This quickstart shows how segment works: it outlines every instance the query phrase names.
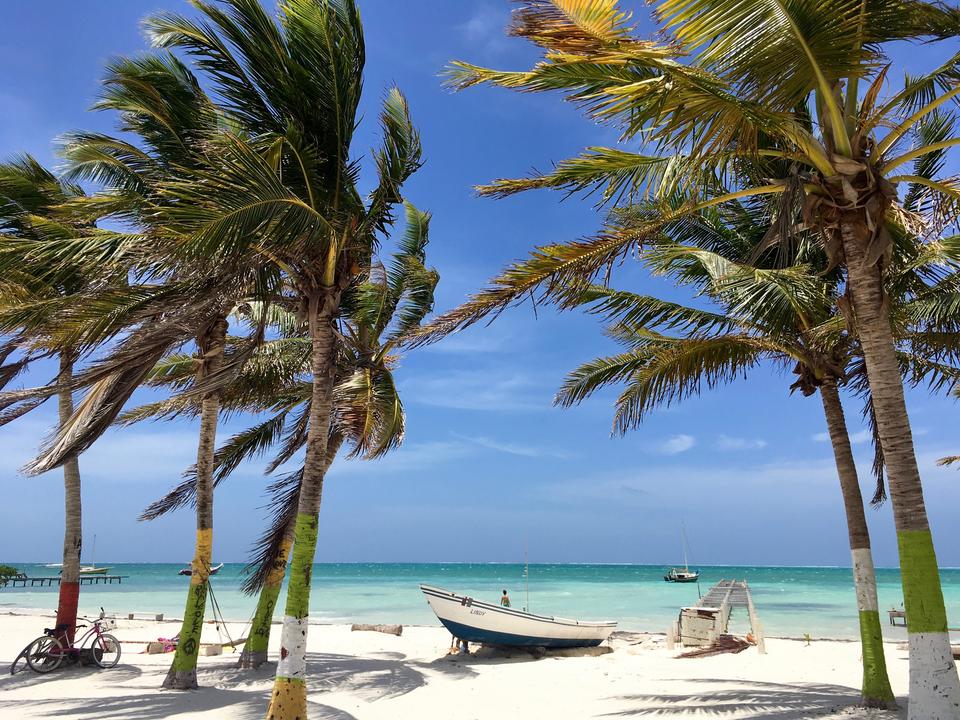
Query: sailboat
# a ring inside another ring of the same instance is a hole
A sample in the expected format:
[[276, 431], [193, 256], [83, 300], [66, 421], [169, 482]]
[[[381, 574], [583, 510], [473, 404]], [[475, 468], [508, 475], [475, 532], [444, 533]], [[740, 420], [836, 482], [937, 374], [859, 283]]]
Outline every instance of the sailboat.
[[[105, 575], [112, 569], [109, 567], [96, 567], [95, 560], [91, 559], [91, 565], [87, 566], [81, 566], [79, 569], [79, 575]], [[96, 539], [96, 535], [94, 535], [93, 544], [91, 554], [91, 558], [95, 558]]]
[[684, 558], [684, 565], [682, 569], [676, 567], [670, 568], [664, 577], [664, 581], [678, 583], [692, 583], [698, 581], [700, 574], [699, 570], [690, 570], [688, 560], [688, 549], [684, 526], [681, 523], [681, 541]]

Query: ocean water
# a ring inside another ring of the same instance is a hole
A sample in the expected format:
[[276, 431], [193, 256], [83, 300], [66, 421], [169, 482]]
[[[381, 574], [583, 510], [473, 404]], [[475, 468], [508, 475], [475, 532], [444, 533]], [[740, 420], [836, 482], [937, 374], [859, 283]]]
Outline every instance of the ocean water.
[[[316, 622], [371, 622], [438, 625], [418, 588], [419, 583], [432, 584], [495, 602], [503, 588], [509, 591], [514, 607], [527, 607], [534, 612], [587, 620], [617, 619], [623, 629], [665, 632], [681, 606], [696, 604], [699, 594], [721, 579], [747, 579], [767, 636], [857, 638], [859, 630], [850, 568], [768, 567], [703, 567], [699, 584], [678, 585], [662, 581], [664, 567], [623, 565], [529, 565], [529, 606], [522, 564], [449, 564], [373, 563], [365, 564], [319, 564], [314, 567], [310, 616]], [[83, 586], [80, 598], [81, 613], [92, 614], [102, 607], [121, 616], [129, 612], [163, 612], [169, 617], [181, 617], [189, 578], [176, 575], [182, 564], [118, 564], [110, 573], [125, 576], [122, 584]], [[226, 619], [245, 622], [252, 616], [257, 599], [240, 593], [243, 564], [227, 564], [212, 580], [213, 592]], [[0, 612], [26, 608], [52, 611], [56, 609], [57, 589], [16, 589], [0, 588]], [[877, 573], [882, 626], [890, 638], [904, 638], [903, 628], [889, 628], [885, 611], [903, 604], [898, 569], [879, 569]], [[960, 569], [946, 569], [941, 572], [950, 627], [960, 626]], [[58, 572], [42, 565], [18, 565], [28, 576], [52, 576]], [[745, 613], [734, 611], [733, 621], [738, 628], [746, 628]]]

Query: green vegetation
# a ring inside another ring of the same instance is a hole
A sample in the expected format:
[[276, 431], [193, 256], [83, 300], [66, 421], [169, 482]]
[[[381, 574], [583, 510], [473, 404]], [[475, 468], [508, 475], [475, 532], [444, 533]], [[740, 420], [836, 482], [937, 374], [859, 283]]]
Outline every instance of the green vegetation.
[[[116, 135], [78, 130], [62, 139], [65, 174], [57, 176], [26, 155], [0, 165], [0, 426], [58, 398], [58, 430], [27, 469], [36, 474], [63, 466], [67, 503], [59, 623], [75, 626], [81, 536], [79, 457], [113, 425], [185, 416], [198, 419], [197, 460], [183, 481], [145, 511], [146, 519], [192, 504], [196, 514], [195, 551], [181, 634], [165, 687], [193, 689], [212, 557], [214, 488], [245, 461], [271, 452], [268, 475], [302, 451], [302, 466], [269, 484], [270, 520], [255, 546], [246, 590], [259, 595], [253, 632], [240, 663], [251, 668], [263, 663], [281, 584], [290, 564], [281, 653], [268, 718], [307, 718], [306, 647], [311, 580], [324, 478], [344, 446], [353, 457], [379, 458], [402, 442], [406, 419], [394, 376], [401, 353], [489, 317], [529, 297], [600, 316], [624, 351], [575, 368], [559, 390], [558, 405], [573, 406], [601, 388], [617, 385], [614, 432], [636, 429], [650, 411], [742, 377], [761, 363], [791, 367], [800, 394], [820, 397], [833, 448], [849, 532], [862, 642], [864, 704], [889, 707], [893, 701], [883, 656], [870, 540], [840, 392], [856, 396], [875, 431], [877, 502], [888, 484], [897, 531], [910, 638], [911, 718], [956, 717], [960, 693], [904, 393], [904, 383], [959, 393], [960, 237], [947, 233], [960, 219], [960, 181], [944, 173], [952, 149], [960, 146], [955, 107], [960, 94], [960, 53], [925, 75], [895, 72], [887, 49], [894, 43], [955, 37], [960, 10], [918, 0], [658, 0], [655, 16], [663, 42], [641, 39], [617, 0], [525, 0], [513, 15], [510, 33], [539, 47], [543, 59], [524, 71], [501, 71], [455, 61], [447, 80], [457, 90], [477, 85], [562, 94], [591, 119], [621, 132], [622, 147], [592, 147], [543, 174], [496, 181], [479, 189], [494, 198], [542, 188], [596, 197], [608, 213], [594, 237], [537, 247], [462, 305], [427, 324], [439, 275], [426, 264], [430, 216], [408, 202], [403, 186], [421, 166], [422, 148], [405, 97], [396, 87], [385, 93], [379, 118], [380, 141], [363, 184], [355, 139], [366, 57], [363, 27], [355, 0], [283, 0], [273, 16], [256, 0], [195, 1], [196, 18], [161, 12], [144, 21], [153, 52], [108, 63], [96, 109], [117, 119]], [[691, 292], [689, 305], [609, 287], [616, 264], [634, 255], [645, 270]], [[40, 387], [5, 391], [10, 381], [49, 357], [59, 361], [55, 375]], [[257, 423], [218, 444], [218, 421], [233, 413], [258, 414]], [[133, 392], [145, 385], [164, 392], [162, 400], [128, 409]], [[18, 571], [0, 565], [0, 581]]]
[[449, 84], [458, 89], [484, 84], [529, 92], [559, 91], [596, 121], [619, 129], [622, 141], [639, 143], [641, 152], [595, 147], [545, 173], [522, 179], [499, 180], [480, 189], [496, 198], [538, 188], [600, 193], [602, 202], [628, 206], [643, 196], [653, 207], [644, 221], [609, 225], [594, 237], [536, 248], [528, 260], [512, 265], [467, 303], [435, 320], [421, 337], [426, 342], [473, 323], [537, 292], [564, 308], [576, 304], [585, 285], [631, 252], [643, 249], [668, 223], [740, 201], [775, 204], [769, 230], [751, 255], [773, 248], [790, 248], [800, 227], [822, 250], [824, 262], [809, 269], [811, 275], [840, 270], [844, 291], [834, 304], [860, 346], [900, 542], [902, 575], [911, 629], [911, 717], [949, 717], [960, 707], [960, 683], [950, 653], [939, 580], [903, 391], [893, 317], [884, 292], [890, 269], [903, 262], [898, 253], [921, 254], [931, 247], [942, 249], [955, 264], [957, 240], [940, 235], [956, 221], [960, 186], [942, 171], [947, 151], [960, 143], [950, 102], [957, 94], [958, 55], [927, 75], [909, 75], [891, 92], [886, 87], [891, 62], [885, 51], [895, 41], [951, 38], [958, 25], [958, 10], [927, 2], [756, 2], [752, 0], [659, 0], [654, 11], [666, 39], [663, 43], [637, 38], [628, 13], [614, 0], [555, 0], [526, 3], [514, 14], [510, 34], [529, 40], [544, 52], [541, 62], [526, 71], [501, 71], [456, 61], [449, 72]]

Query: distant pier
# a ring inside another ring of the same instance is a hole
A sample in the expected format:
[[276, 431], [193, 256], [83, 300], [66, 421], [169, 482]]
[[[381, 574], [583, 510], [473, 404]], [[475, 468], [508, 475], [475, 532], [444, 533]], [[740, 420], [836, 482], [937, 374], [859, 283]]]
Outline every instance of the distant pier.
[[[0, 580], [0, 588], [9, 587], [15, 588], [38, 587], [52, 587], [60, 585], [61, 579], [59, 576], [42, 577], [24, 577], [10, 577]], [[81, 575], [79, 578], [80, 585], [121, 584], [123, 579], [130, 576], [110, 575]]]

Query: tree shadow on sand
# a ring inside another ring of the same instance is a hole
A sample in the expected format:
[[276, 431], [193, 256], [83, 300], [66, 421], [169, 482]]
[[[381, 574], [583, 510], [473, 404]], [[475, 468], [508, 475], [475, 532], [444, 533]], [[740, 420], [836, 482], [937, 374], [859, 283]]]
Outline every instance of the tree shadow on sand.
[[195, 713], [229, 708], [231, 720], [250, 720], [263, 717], [270, 693], [220, 689], [207, 687], [194, 691], [163, 691], [145, 690], [143, 694], [112, 696], [106, 694], [95, 697], [71, 698], [61, 696], [54, 699], [0, 702], [0, 717], [13, 717], [18, 707], [21, 712], [29, 708], [29, 718], [48, 718], [67, 717], [80, 719], [113, 720], [127, 720], [132, 717], [141, 720], [161, 720], [188, 713]]
[[[384, 658], [364, 658], [348, 655], [325, 653], [307, 653], [307, 682], [310, 693], [340, 691], [352, 692], [370, 701], [403, 695], [425, 685], [425, 677], [401, 654], [389, 654]], [[233, 664], [205, 668], [200, 678], [201, 684], [217, 684], [235, 687], [250, 687], [272, 681], [276, 670], [276, 662], [268, 662], [253, 670], [239, 669]]]
[[[702, 685], [723, 685], [727, 687], [713, 691], [691, 694], [639, 694], [619, 696], [614, 699], [637, 705], [627, 709], [604, 714], [609, 717], [648, 717], [749, 718], [753, 720], [801, 720], [841, 712], [860, 703], [860, 692], [853, 688], [836, 685], [809, 683], [782, 684], [777, 683], [714, 679], [697, 679], [696, 683]], [[872, 717], [894, 720], [905, 716], [906, 703], [902, 698], [899, 702], [901, 710], [888, 712], [879, 711]]]
[[71, 663], [47, 674], [38, 674], [26, 667], [12, 676], [8, 674], [0, 675], [0, 692], [58, 682], [73, 679], [91, 679], [102, 673], [109, 673], [112, 682], [123, 683], [139, 678], [143, 673], [142, 669], [136, 666], [122, 663], [114, 668], [106, 669], [90, 666], [82, 666]]

